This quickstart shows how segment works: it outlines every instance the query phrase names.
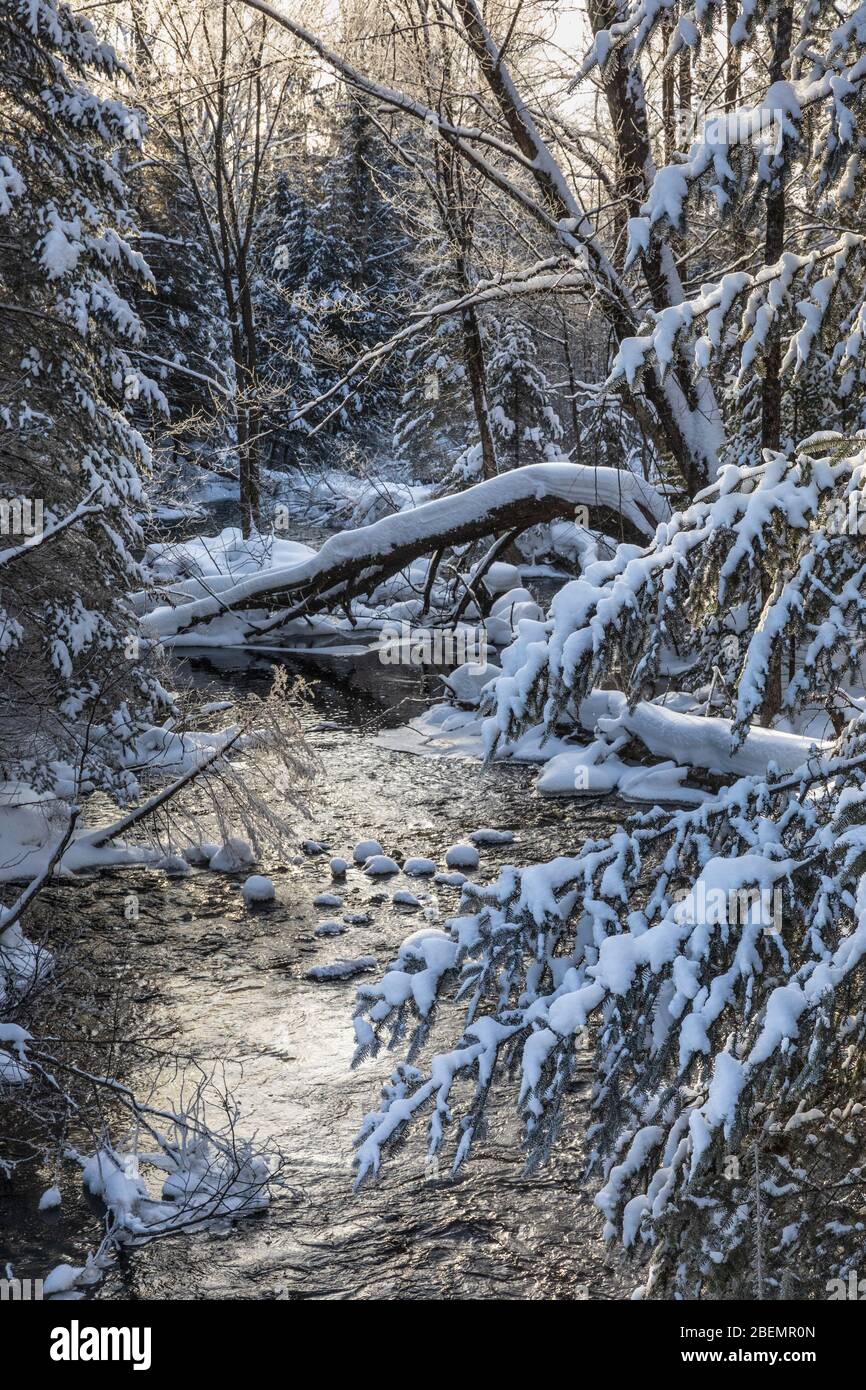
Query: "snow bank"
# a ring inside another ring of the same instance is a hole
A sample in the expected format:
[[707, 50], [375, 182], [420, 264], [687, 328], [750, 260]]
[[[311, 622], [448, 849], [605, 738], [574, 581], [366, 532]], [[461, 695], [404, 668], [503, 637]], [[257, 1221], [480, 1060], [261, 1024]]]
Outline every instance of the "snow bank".
[[[546, 738], [543, 725], [532, 726], [515, 741], [502, 740], [496, 745], [495, 759], [544, 764], [535, 786], [547, 795], [597, 795], [613, 791], [630, 801], [698, 804], [707, 798], [706, 791], [686, 785], [690, 770], [697, 768], [725, 777], [764, 775], [775, 767], [780, 774], [790, 772], [831, 751], [832, 743], [794, 733], [751, 726], [744, 742], [734, 751], [731, 719], [698, 716], [660, 704], [641, 702], [631, 711], [624, 696], [615, 691], [593, 690], [579, 705], [579, 723], [591, 736], [586, 745], [556, 736]], [[401, 729], [380, 731], [375, 740], [389, 749], [422, 755], [483, 759], [488, 751], [491, 720], [445, 704], [433, 707]], [[647, 767], [621, 756], [621, 752], [633, 739], [661, 762]]]

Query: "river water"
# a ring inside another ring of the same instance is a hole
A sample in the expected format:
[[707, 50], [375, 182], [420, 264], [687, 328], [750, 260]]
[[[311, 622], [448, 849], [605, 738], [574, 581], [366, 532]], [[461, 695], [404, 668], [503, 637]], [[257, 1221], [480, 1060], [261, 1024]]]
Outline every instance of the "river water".
[[[52, 890], [47, 909], [76, 917], [77, 945], [93, 970], [135, 997], [149, 1036], [160, 1036], [164, 1047], [225, 1062], [227, 1081], [242, 1107], [239, 1128], [279, 1145], [286, 1157], [285, 1184], [263, 1215], [125, 1252], [94, 1296], [102, 1299], [617, 1298], [632, 1284], [607, 1259], [590, 1193], [580, 1184], [580, 1129], [589, 1090], [589, 1068], [581, 1070], [557, 1159], [530, 1179], [523, 1175], [518, 1128], [510, 1108], [495, 1109], [487, 1138], [455, 1181], [425, 1167], [421, 1133], [393, 1158], [376, 1184], [353, 1194], [350, 1164], [352, 1138], [397, 1058], [382, 1056], [351, 1072], [353, 981], [314, 984], [303, 977], [311, 965], [371, 954], [384, 967], [403, 937], [424, 923], [419, 913], [393, 906], [390, 895], [399, 885], [430, 893], [429, 880], [376, 881], [350, 870], [339, 913], [314, 907], [313, 897], [332, 888], [327, 855], [261, 864], [276, 886], [277, 902], [248, 910], [240, 899], [239, 878], [203, 871], [178, 881], [147, 870], [107, 873]], [[445, 848], [481, 825], [514, 829], [516, 844], [483, 849], [477, 879], [490, 879], [505, 862], [525, 863], [575, 849], [586, 835], [606, 833], [622, 808], [541, 799], [532, 791], [533, 769], [506, 765], [487, 770], [470, 761], [421, 758], [379, 746], [376, 731], [401, 724], [425, 705], [436, 678], [354, 659], [317, 678], [306, 719], [307, 735], [322, 764], [309, 820], [298, 831], [348, 858], [358, 838], [377, 837], [387, 853], [443, 859]], [[40, 1275], [60, 1259], [78, 1262], [100, 1239], [100, 1214], [68, 1164], [61, 1210], [37, 1214], [33, 1190], [4, 1201], [9, 1249], [19, 1275]], [[186, 662], [195, 684], [222, 699], [264, 684], [266, 666], [224, 653]], [[332, 940], [314, 937], [316, 924], [345, 912], [369, 913], [370, 922]], [[457, 911], [459, 889], [435, 887], [443, 917]], [[130, 890], [139, 894], [139, 921], [124, 922], [121, 905]], [[153, 1098], [171, 1099], [170, 1082], [158, 1077]]]

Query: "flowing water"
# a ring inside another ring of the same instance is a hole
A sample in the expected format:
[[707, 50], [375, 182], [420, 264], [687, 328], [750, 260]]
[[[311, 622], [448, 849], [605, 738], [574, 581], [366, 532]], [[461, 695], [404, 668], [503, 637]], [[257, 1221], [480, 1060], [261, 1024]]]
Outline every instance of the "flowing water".
[[[163, 1048], [227, 1061], [227, 1079], [241, 1106], [241, 1128], [279, 1145], [286, 1158], [285, 1184], [266, 1213], [208, 1232], [173, 1238], [125, 1252], [94, 1296], [105, 1299], [526, 1298], [622, 1297], [622, 1272], [606, 1262], [598, 1214], [580, 1180], [580, 1124], [586, 1110], [590, 1072], [579, 1072], [559, 1154], [552, 1164], [530, 1178], [523, 1175], [518, 1130], [510, 1105], [495, 1108], [487, 1137], [456, 1180], [425, 1165], [421, 1132], [390, 1161], [377, 1184], [352, 1192], [351, 1141], [396, 1059], [383, 1056], [351, 1072], [354, 981], [314, 984], [303, 977], [311, 965], [371, 954], [384, 967], [403, 937], [424, 923], [419, 912], [395, 907], [389, 898], [398, 885], [437, 895], [443, 917], [456, 912], [460, 890], [420, 880], [372, 880], [350, 869], [339, 913], [313, 907], [315, 895], [333, 888], [326, 854], [296, 863], [271, 859], [260, 867], [276, 883], [277, 903], [245, 908], [236, 877], [201, 871], [179, 881], [145, 870], [106, 873], [50, 891], [48, 911], [76, 921], [77, 943], [96, 975], [128, 991]], [[315, 684], [306, 732], [322, 763], [310, 821], [300, 828], [299, 839], [313, 837], [347, 858], [358, 838], [379, 838], [386, 852], [443, 859], [445, 848], [481, 825], [515, 829], [515, 845], [483, 849], [475, 878], [491, 879], [505, 862], [525, 863], [574, 850], [586, 835], [606, 832], [620, 808], [543, 800], [532, 791], [533, 770], [507, 764], [487, 771], [470, 761], [421, 758], [379, 746], [376, 730], [402, 724], [425, 705], [436, 678], [355, 658], [337, 663]], [[62, 1258], [76, 1262], [99, 1241], [99, 1207], [85, 1197], [70, 1165], [63, 1180], [65, 1202], [59, 1211], [36, 1213], [34, 1191], [0, 1201], [10, 1251], [18, 1275], [40, 1275]], [[187, 660], [194, 682], [220, 698], [264, 686], [266, 664], [223, 653]], [[370, 920], [331, 940], [314, 937], [316, 924], [345, 912], [369, 913]], [[139, 896], [139, 919], [123, 921], [123, 901], [132, 890]], [[443, 1037], [457, 1037], [459, 1017], [446, 1010]], [[159, 1076], [155, 1096], [170, 1099], [171, 1084]]]

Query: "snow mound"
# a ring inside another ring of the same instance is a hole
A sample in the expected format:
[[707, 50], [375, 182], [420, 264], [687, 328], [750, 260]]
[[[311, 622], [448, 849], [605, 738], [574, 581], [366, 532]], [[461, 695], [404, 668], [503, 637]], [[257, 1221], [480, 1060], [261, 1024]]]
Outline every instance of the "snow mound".
[[488, 590], [492, 593], [503, 594], [520, 585], [520, 573], [516, 566], [502, 562], [494, 562], [490, 567], [484, 577], [484, 582]]
[[[300, 542], [282, 539], [277, 534], [244, 538], [239, 529], [230, 527], [213, 536], [196, 536], [180, 542], [152, 543], [145, 551], [144, 564], [155, 579], [182, 582], [173, 585], [173, 592], [182, 592], [186, 598], [198, 598], [233, 584], [245, 576], [257, 574], [269, 568], [288, 568], [308, 560], [316, 554], [312, 548]], [[223, 581], [222, 586], [212, 584], [214, 579]]]
[[669, 760], [652, 766], [628, 763], [612, 752], [610, 746], [602, 740], [596, 740], [586, 747], [558, 754], [546, 765], [536, 780], [536, 790], [545, 795], [595, 796], [616, 792], [627, 801], [697, 805], [711, 798], [711, 794], [701, 789], [685, 785], [690, 770]]
[[318, 895], [314, 898], [313, 902], [315, 907], [338, 908], [343, 905], [343, 898], [337, 894], [329, 892], [325, 892]]
[[396, 905], [414, 908], [421, 908], [421, 901], [413, 894], [406, 890], [399, 890], [393, 894], [392, 901]]
[[347, 860], [339, 856], [335, 856], [329, 861], [329, 865], [332, 875], [336, 878], [342, 877], [346, 874], [349, 864]]
[[43, 1297], [49, 1297], [70, 1291], [75, 1288], [78, 1280], [84, 1272], [84, 1267], [75, 1267], [67, 1263], [60, 1263], [52, 1269], [43, 1281]]
[[479, 705], [484, 688], [493, 680], [502, 675], [502, 668], [492, 663], [467, 663], [458, 667], [445, 678], [444, 682], [458, 703], [474, 708]]
[[779, 773], [793, 772], [808, 761], [816, 751], [820, 754], [829, 753], [832, 745], [799, 735], [751, 725], [747, 736], [741, 746], [732, 751], [734, 741], [732, 721], [726, 718], [698, 716], [679, 712], [662, 705], [642, 702], [630, 711], [626, 697], [607, 691], [610, 714], [598, 718], [598, 730], [611, 740], [626, 732], [638, 739], [655, 757], [675, 757], [679, 763], [724, 775], [765, 776], [774, 765]]
[[61, 1206], [62, 1202], [62, 1198], [60, 1190], [57, 1185], [53, 1185], [44, 1191], [40, 1198], [38, 1205], [38, 1210], [43, 1211], [55, 1209]]
[[525, 587], [515, 586], [504, 593], [492, 604], [490, 611], [491, 616], [507, 615], [508, 611], [516, 604], [535, 603], [532, 594]]
[[177, 854], [168, 854], [156, 863], [155, 867], [165, 872], [168, 877], [176, 878], [185, 877], [191, 873], [190, 864], [186, 856]]
[[339, 935], [345, 932], [346, 928], [343, 924], [335, 921], [328, 921], [323, 923], [315, 929], [314, 935], [318, 937], [330, 937]]
[[183, 850], [183, 855], [189, 864], [195, 866], [207, 866], [212, 858], [218, 853], [219, 845], [206, 842], [189, 846]]
[[437, 873], [434, 877], [434, 882], [446, 886], [459, 887], [467, 881], [467, 876], [459, 871], [443, 872]]

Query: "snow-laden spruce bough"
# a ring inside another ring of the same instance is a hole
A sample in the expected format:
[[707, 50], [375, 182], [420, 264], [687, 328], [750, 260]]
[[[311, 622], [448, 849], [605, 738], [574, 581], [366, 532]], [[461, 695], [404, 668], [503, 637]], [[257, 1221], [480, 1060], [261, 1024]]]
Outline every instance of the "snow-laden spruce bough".
[[[594, 1047], [595, 1082], [585, 1138], [607, 1236], [642, 1258], [641, 1289], [662, 1296], [821, 1296], [826, 1280], [855, 1266], [863, 1251], [866, 1209], [862, 1091], [866, 1014], [866, 716], [861, 695], [844, 716], [854, 716], [836, 743], [792, 773], [732, 777], [695, 808], [638, 813], [608, 838], [587, 841], [578, 852], [518, 871], [507, 867], [490, 887], [465, 886], [460, 915], [443, 930], [427, 927], [409, 937], [381, 981], [360, 988], [355, 1024], [359, 1060], [408, 1037], [407, 1061], [398, 1067], [356, 1140], [359, 1179], [377, 1173], [386, 1150], [416, 1121], [427, 1120], [430, 1152], [448, 1151], [456, 1169], [467, 1159], [494, 1087], [510, 1089], [523, 1117], [529, 1168], [545, 1160], [561, 1129], [576, 1124], [570, 1086], [580, 1049]], [[489, 748], [541, 720], [549, 730], [578, 729], [581, 698], [615, 671], [632, 701], [652, 695], [675, 656], [680, 688], [705, 694], [714, 681], [732, 713], [732, 746], [743, 739], [762, 699], [775, 650], [796, 651], [796, 671], [786, 688], [784, 713], [828, 705], [847, 675], [861, 688], [866, 542], [838, 522], [866, 483], [866, 444], [825, 436], [806, 441], [794, 459], [770, 455], [757, 468], [729, 467], [688, 509], [660, 526], [649, 548], [621, 547], [613, 561], [591, 566], [556, 596], [547, 623], [523, 623], [489, 699]], [[466, 1014], [461, 1037], [419, 1066], [441, 999], [460, 1000]], [[768, 894], [781, 895], [781, 929], [760, 909]], [[724, 906], [744, 892], [753, 905], [738, 916]]]

